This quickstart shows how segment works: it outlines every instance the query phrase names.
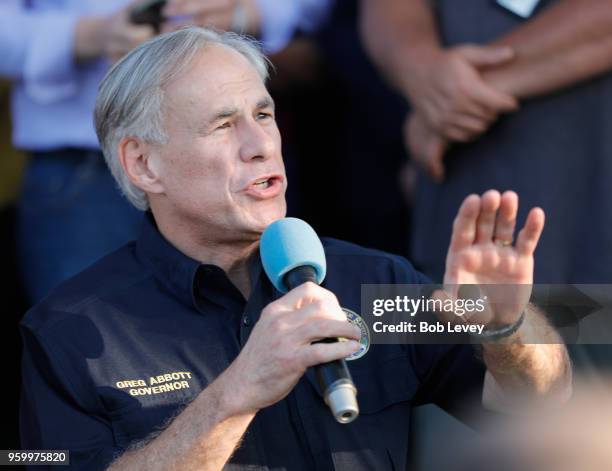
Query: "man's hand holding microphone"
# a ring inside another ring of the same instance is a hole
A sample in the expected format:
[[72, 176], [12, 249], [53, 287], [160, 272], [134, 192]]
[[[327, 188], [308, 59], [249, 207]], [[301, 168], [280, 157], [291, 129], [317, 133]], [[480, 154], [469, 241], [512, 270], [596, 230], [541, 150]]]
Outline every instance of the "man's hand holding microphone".
[[[288, 395], [308, 368], [320, 364], [345, 358], [358, 350], [360, 333], [358, 328], [349, 323], [334, 294], [312, 282], [307, 282], [297, 287], [270, 304], [262, 311], [261, 316], [243, 349], [236, 359], [219, 378], [224, 384], [230, 409], [237, 415], [241, 413], [254, 413], [281, 400]], [[316, 342], [323, 338], [345, 338], [349, 340], [330, 343]]]

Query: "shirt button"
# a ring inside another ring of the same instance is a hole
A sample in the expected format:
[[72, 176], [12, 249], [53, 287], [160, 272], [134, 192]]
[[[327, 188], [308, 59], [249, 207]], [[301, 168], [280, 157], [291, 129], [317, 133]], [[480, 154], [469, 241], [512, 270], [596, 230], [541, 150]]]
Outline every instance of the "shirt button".
[[243, 325], [247, 327], [251, 325], [251, 320], [249, 316], [248, 315], [244, 315], [242, 319], [242, 321]]

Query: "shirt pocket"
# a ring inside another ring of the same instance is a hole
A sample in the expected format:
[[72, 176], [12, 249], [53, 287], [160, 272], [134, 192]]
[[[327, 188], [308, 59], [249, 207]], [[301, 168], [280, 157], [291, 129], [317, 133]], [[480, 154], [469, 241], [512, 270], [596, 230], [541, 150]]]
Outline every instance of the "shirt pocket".
[[411, 401], [418, 388], [418, 381], [407, 356], [402, 354], [386, 358], [378, 358], [374, 361], [349, 366], [358, 393], [357, 397], [360, 410], [360, 416], [352, 423], [335, 427], [335, 433], [329, 433], [332, 443], [332, 458], [335, 470], [349, 470], [353, 471], [374, 469], [379, 470], [406, 470], [409, 440]]
[[417, 377], [406, 355], [398, 355], [367, 364], [359, 365], [349, 365], [352, 377], [358, 392], [358, 398], [360, 414], [374, 414], [396, 404], [404, 402], [410, 402], [419, 387]]

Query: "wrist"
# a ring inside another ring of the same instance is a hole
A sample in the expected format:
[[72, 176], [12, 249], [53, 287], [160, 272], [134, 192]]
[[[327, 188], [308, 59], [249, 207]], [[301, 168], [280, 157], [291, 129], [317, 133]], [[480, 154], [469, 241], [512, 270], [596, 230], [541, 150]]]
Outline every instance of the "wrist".
[[510, 334], [495, 341], [487, 341], [479, 340], [482, 346], [482, 357], [489, 370], [498, 374], [514, 374], [523, 371], [528, 365], [537, 345], [525, 341], [531, 337], [531, 329], [528, 319], [523, 319], [520, 324], [519, 328]]
[[513, 323], [492, 328], [490, 327], [485, 328], [481, 333], [472, 335], [473, 339], [479, 342], [488, 343], [506, 343], [509, 341], [515, 341], [520, 329], [523, 327], [526, 315], [526, 309], [521, 314]]
[[245, 393], [246, 389], [240, 385], [240, 382], [233, 376], [233, 363], [208, 387], [212, 389], [211, 393], [215, 395], [215, 401], [218, 406], [217, 411], [219, 422], [233, 417], [242, 416], [254, 416], [259, 410], [250, 403]]
[[516, 87], [516, 81], [514, 81], [512, 75], [506, 67], [499, 67], [497, 68], [489, 68], [481, 70], [481, 77], [488, 85], [501, 92], [519, 98], [519, 88]]
[[436, 44], [423, 44], [411, 48], [402, 59], [403, 69], [400, 73], [398, 86], [402, 94], [407, 97], [414, 103], [418, 103], [419, 99], [433, 74], [432, 70], [436, 68], [440, 62], [444, 59], [445, 54], [445, 50]]

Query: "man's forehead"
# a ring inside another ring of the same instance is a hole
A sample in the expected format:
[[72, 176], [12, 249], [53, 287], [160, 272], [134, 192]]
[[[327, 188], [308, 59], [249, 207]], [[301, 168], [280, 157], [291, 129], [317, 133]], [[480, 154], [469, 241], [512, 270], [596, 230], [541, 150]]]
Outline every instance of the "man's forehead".
[[190, 65], [189, 69], [167, 87], [164, 98], [167, 118], [168, 113], [177, 117], [184, 116], [191, 120], [194, 113], [197, 114], [197, 121], [210, 120], [213, 116], [231, 109], [237, 110], [245, 106], [252, 107], [261, 107], [265, 104], [273, 106], [273, 102], [261, 77], [251, 62], [240, 53], [222, 45], [210, 45], [204, 47], [196, 56]]
[[170, 87], [180, 90], [200, 89], [204, 87], [213, 89], [247, 84], [251, 87], [266, 87], [253, 64], [244, 56], [238, 52], [228, 47], [220, 45], [208, 45], [201, 49], [192, 60], [189, 66]]

